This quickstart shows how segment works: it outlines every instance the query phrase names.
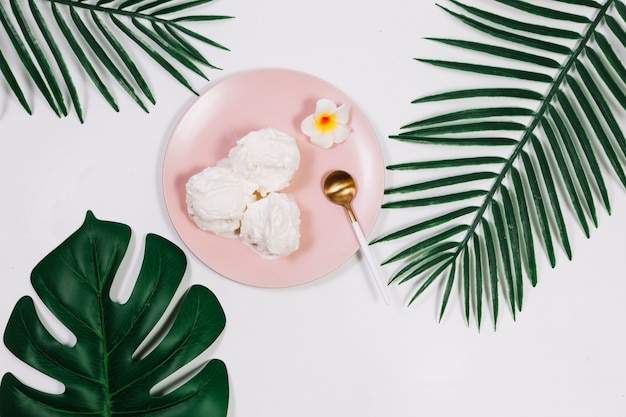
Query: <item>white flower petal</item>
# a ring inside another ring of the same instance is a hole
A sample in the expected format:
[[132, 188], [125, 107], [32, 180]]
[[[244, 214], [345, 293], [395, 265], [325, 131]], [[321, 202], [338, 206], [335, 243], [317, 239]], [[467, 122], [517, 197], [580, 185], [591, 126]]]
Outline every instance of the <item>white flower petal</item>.
[[350, 128], [347, 126], [342, 124], [338, 124], [334, 130], [333, 132], [334, 134], [334, 143], [338, 144], [342, 143], [347, 139], [351, 132]]
[[343, 104], [334, 111], [333, 115], [334, 115], [337, 122], [345, 125], [348, 121], [349, 117], [349, 111], [348, 107], [344, 104]]
[[316, 104], [315, 115], [316, 120], [324, 114], [331, 114], [337, 110], [337, 106], [332, 100], [326, 99], [319, 99]]
[[311, 137], [320, 135], [322, 133], [315, 122], [315, 120], [314, 115], [310, 115], [303, 120], [301, 124], [301, 131], [307, 136]]
[[334, 136], [332, 133], [328, 133], [323, 135], [311, 137], [311, 142], [315, 145], [324, 149], [328, 149], [333, 145], [334, 141]]

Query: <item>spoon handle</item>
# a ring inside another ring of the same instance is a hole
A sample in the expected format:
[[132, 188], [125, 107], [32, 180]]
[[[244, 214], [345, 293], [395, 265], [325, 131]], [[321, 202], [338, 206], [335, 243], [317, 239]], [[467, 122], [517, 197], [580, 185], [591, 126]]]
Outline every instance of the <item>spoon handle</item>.
[[390, 302], [386, 287], [384, 286], [382, 277], [379, 270], [378, 265], [375, 261], [372, 255], [367, 242], [358, 221], [353, 221], [352, 224], [360, 245], [362, 253], [366, 259], [368, 265], [378, 289], [386, 304], [389, 306]]

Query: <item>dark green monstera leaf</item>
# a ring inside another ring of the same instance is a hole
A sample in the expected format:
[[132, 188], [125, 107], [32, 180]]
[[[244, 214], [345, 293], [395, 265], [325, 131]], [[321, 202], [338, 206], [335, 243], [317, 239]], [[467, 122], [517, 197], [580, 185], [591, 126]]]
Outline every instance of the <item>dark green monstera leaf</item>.
[[177, 387], [172, 386], [159, 395], [150, 392], [154, 386], [196, 358], [214, 342], [225, 326], [225, 318], [222, 308], [212, 292], [201, 286], [192, 286], [182, 300], [170, 327], [152, 350], [138, 358], [133, 358], [138, 348], [155, 327], [172, 301], [186, 268], [186, 258], [182, 251], [171, 242], [152, 234], [146, 236], [144, 258], [130, 299], [122, 305], [110, 299], [111, 286], [129, 244], [131, 233], [129, 226], [117, 223], [101, 221], [88, 211], [84, 225], [34, 267], [31, 279], [33, 287], [45, 305], [76, 337], [76, 344], [67, 347], [51, 336], [38, 317], [32, 299], [26, 296], [17, 303], [7, 325], [4, 340], [9, 350], [24, 362], [64, 384], [65, 390], [60, 394], [50, 394], [33, 389], [9, 373], [4, 375], [0, 388], [0, 417], [38, 416], [104, 416], [221, 417], [226, 415], [229, 395], [227, 372], [224, 363], [218, 360], [210, 360], [192, 377]]

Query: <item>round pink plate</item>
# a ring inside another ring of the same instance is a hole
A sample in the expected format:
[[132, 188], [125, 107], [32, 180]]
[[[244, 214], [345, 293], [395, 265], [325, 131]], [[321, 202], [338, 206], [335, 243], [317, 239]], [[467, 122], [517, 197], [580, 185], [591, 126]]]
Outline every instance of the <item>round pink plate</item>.
[[[264, 69], [244, 72], [226, 78], [206, 91], [190, 106], [174, 129], [166, 150], [163, 169], [163, 188], [167, 210], [174, 227], [187, 247], [204, 263], [218, 273], [237, 282], [260, 287], [287, 287], [310, 282], [327, 274], [340, 266], [359, 249], [358, 242], [344, 208], [333, 204], [323, 194], [322, 183], [328, 173], [337, 169], [345, 170], [356, 178], [358, 189], [353, 208], [366, 235], [371, 231], [381, 207], [384, 184], [384, 164], [378, 140], [368, 120], [349, 97], [327, 82], [302, 72], [280, 69]], [[301, 153], [301, 164], [289, 187], [281, 191], [295, 196], [301, 212], [300, 248], [286, 258], [266, 259], [235, 238], [220, 237], [199, 229], [188, 216], [185, 199], [185, 184], [192, 175], [224, 158], [238, 139], [251, 131], [271, 126], [295, 137]], [[350, 110], [349, 125], [353, 131], [346, 142], [326, 150], [314, 146], [300, 130], [300, 121], [314, 112], [316, 101], [321, 98], [332, 99], [337, 105], [346, 104]]]

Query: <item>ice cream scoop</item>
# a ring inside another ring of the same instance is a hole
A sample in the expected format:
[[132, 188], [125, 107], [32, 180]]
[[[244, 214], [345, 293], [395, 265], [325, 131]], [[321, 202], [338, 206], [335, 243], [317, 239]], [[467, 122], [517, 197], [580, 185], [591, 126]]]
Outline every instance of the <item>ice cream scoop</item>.
[[240, 235], [241, 240], [262, 255], [269, 257], [286, 257], [298, 249], [300, 240], [300, 211], [294, 197], [288, 194], [276, 193], [271, 193], [266, 197], [258, 200], [248, 205], [247, 210], [243, 213]]
[[357, 192], [357, 186], [353, 177], [345, 171], [338, 170], [330, 173], [326, 178], [323, 186], [326, 197], [332, 202], [342, 206], [346, 209], [359, 242], [361, 248], [361, 252], [364, 256], [367, 262], [378, 289], [386, 304], [390, 303], [388, 294], [382, 280], [378, 266], [370, 252], [369, 247], [357, 218], [352, 209], [351, 203]]
[[227, 169], [220, 167], [208, 167], [192, 176], [186, 183], [186, 199], [188, 214], [197, 226], [206, 231], [225, 237], [235, 237], [241, 224], [240, 220], [248, 204], [252, 203], [256, 199], [255, 195], [256, 185], [244, 179]]
[[300, 163], [300, 153], [295, 138], [283, 132], [273, 128], [266, 128], [250, 132], [237, 141], [236, 145], [229, 151], [228, 157], [232, 170], [258, 186], [257, 190], [261, 196], [265, 196], [271, 192], [279, 191], [288, 186]]

